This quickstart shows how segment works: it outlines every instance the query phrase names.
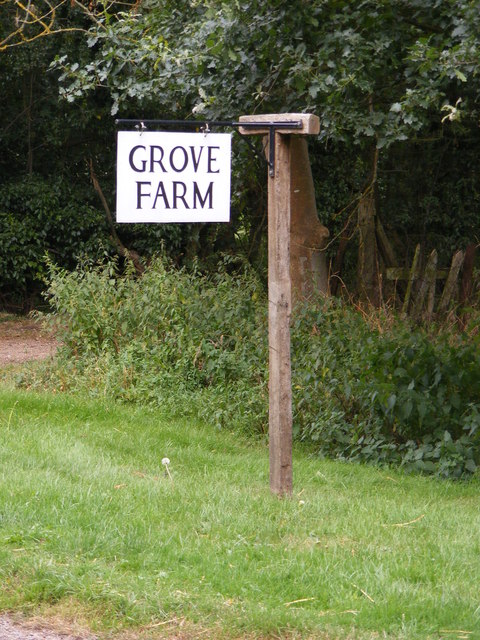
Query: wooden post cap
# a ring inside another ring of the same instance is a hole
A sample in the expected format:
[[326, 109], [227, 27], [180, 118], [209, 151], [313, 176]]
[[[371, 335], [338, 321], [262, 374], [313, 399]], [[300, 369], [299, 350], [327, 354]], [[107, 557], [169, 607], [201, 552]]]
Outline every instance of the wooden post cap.
[[[260, 127], [240, 127], [239, 132], [243, 135], [264, 135], [270, 132], [270, 127], [276, 124], [282, 124], [281, 128], [276, 129], [278, 133], [284, 134], [307, 135], [318, 135], [320, 131], [320, 122], [318, 116], [312, 114], [296, 113], [283, 113], [279, 114], [269, 114], [240, 116], [239, 121], [241, 123], [260, 124], [265, 122], [265, 128]], [[301, 126], [292, 126], [292, 129], [284, 125], [290, 121], [295, 125], [299, 122]]]

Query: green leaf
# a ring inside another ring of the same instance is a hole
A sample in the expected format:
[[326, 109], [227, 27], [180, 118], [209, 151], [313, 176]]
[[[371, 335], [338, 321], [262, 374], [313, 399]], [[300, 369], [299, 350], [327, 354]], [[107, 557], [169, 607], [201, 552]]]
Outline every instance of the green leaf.
[[387, 402], [387, 409], [390, 411], [394, 408], [397, 401], [397, 397], [395, 394], [391, 394], [388, 399]]
[[466, 463], [465, 464], [465, 469], [472, 473], [476, 472], [477, 466], [474, 460], [472, 459], [467, 459]]

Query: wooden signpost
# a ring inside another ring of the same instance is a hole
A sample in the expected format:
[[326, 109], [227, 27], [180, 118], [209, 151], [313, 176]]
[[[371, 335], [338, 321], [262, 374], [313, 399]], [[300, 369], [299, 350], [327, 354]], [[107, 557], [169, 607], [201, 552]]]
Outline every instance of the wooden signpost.
[[[292, 167], [299, 158], [299, 146], [292, 144], [292, 136], [318, 135], [319, 131], [319, 117], [309, 114], [283, 114], [242, 116], [238, 122], [204, 122], [205, 127], [238, 127], [241, 135], [267, 135], [267, 157], [269, 169], [268, 188], [268, 289], [269, 311], [269, 419], [270, 487], [272, 492], [280, 496], [292, 494], [292, 400], [290, 346], [290, 324], [292, 305], [292, 288], [290, 262], [290, 230], [292, 215], [292, 201], [298, 203], [300, 194], [292, 192]], [[129, 222], [184, 222], [202, 219], [206, 221], [222, 220], [222, 207], [213, 213], [215, 199], [213, 178], [218, 177], [222, 185], [222, 167], [227, 163], [221, 160], [221, 139], [206, 143], [187, 140], [183, 146], [177, 137], [170, 143], [156, 140], [152, 142], [140, 137], [145, 125], [143, 121], [134, 121], [140, 133], [121, 137], [127, 151], [119, 151], [117, 166], [125, 167], [118, 181], [133, 185], [132, 196], [123, 186], [117, 206], [123, 212], [118, 221]], [[191, 163], [193, 176], [187, 176], [193, 186], [188, 190], [188, 180], [178, 177]], [[206, 182], [199, 184], [199, 173], [203, 159]], [[166, 181], [169, 172], [175, 175], [169, 192]], [[149, 121], [156, 124], [175, 124], [167, 121]], [[196, 123], [178, 121], [180, 125], [191, 126]], [[133, 123], [128, 120], [120, 120], [116, 123]], [[150, 208], [148, 214], [144, 210], [148, 202]], [[196, 203], [201, 205], [200, 210], [195, 210]]]
[[[319, 133], [319, 120], [317, 116], [306, 114], [278, 114], [259, 116], [242, 116], [239, 123], [258, 122], [264, 120], [269, 125], [262, 129], [239, 128], [243, 135], [261, 134], [269, 136], [268, 156], [270, 160], [268, 184], [268, 289], [269, 311], [269, 441], [270, 463], [270, 487], [272, 492], [279, 495], [289, 495], [292, 491], [292, 405], [290, 339], [290, 324], [292, 300], [292, 292], [290, 270], [290, 231], [292, 191], [291, 186], [291, 170], [292, 166], [291, 135], [315, 135]], [[275, 128], [275, 123], [292, 121], [292, 127]]]

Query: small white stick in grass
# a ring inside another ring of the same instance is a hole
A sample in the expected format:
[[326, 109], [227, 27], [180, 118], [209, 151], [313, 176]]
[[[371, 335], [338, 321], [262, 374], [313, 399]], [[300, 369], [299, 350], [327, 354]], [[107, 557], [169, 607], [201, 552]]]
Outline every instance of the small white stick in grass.
[[308, 598], [304, 598], [296, 600], [289, 602], [284, 603], [284, 606], [288, 607], [294, 604], [306, 602], [315, 600], [315, 598], [314, 597], [310, 597]]
[[370, 602], [375, 603], [375, 600], [364, 590], [357, 585], [353, 583], [351, 583], [353, 587], [354, 587], [359, 590], [362, 594], [362, 595], [366, 597]]
[[178, 622], [176, 618], [174, 618], [168, 620], [150, 624], [145, 626], [144, 628], [147, 629], [151, 629], [162, 626], [170, 624], [177, 623]]
[[421, 514], [420, 516], [411, 521], [402, 523], [386, 524], [382, 524], [383, 527], [405, 527], [420, 521], [421, 520], [425, 517], [425, 514]]
[[170, 459], [168, 457], [164, 457], [161, 462], [162, 462], [162, 464], [165, 468], [165, 473], [173, 483], [173, 479], [169, 470]]

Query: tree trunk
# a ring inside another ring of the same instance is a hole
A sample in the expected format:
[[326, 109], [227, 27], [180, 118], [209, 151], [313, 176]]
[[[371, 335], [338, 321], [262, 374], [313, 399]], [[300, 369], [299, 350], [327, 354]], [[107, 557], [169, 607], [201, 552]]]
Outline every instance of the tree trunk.
[[377, 308], [381, 304], [380, 283], [376, 234], [376, 216], [375, 187], [377, 174], [378, 156], [378, 151], [375, 147], [372, 154], [371, 165], [371, 177], [368, 187], [361, 196], [358, 207], [358, 229], [359, 239], [357, 272], [358, 282], [358, 293], [361, 301], [371, 304]]
[[342, 271], [344, 258], [348, 244], [353, 235], [352, 230], [352, 220], [350, 216], [339, 238], [339, 244], [331, 270], [329, 281], [329, 286], [331, 295], [335, 296], [337, 295], [339, 284], [343, 285], [342, 278]]
[[27, 172], [30, 177], [33, 172], [33, 139], [32, 122], [33, 96], [34, 74], [32, 69], [24, 79], [24, 105], [27, 124]]

